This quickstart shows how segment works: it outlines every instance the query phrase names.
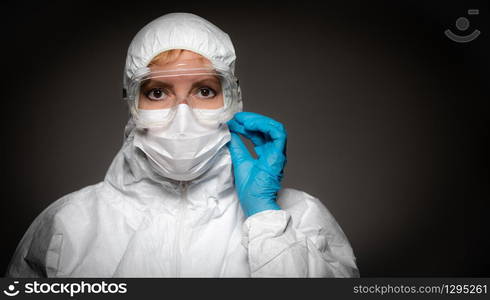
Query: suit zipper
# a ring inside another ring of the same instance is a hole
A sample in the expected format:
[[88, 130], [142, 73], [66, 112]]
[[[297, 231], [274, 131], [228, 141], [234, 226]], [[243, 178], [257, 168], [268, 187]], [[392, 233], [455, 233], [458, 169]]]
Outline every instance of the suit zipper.
[[182, 181], [180, 183], [181, 195], [181, 199], [179, 207], [179, 212], [177, 216], [177, 220], [174, 245], [175, 261], [175, 277], [181, 277], [181, 268], [180, 241], [182, 236], [182, 232], [183, 224], [185, 220], [186, 207], [187, 197], [187, 182]]

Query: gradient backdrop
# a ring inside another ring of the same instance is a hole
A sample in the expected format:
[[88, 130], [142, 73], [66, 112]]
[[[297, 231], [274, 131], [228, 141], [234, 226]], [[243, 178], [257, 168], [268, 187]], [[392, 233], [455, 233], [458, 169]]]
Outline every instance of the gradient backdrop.
[[[489, 182], [489, 74], [489, 11], [487, 2], [456, 1], [452, 4], [421, 1], [417, 4], [367, 1], [318, 4], [307, 1], [293, 1], [267, 5], [263, 3], [239, 5], [231, 2], [216, 3], [178, 0], [108, 4], [65, 1], [3, 4], [2, 13], [2, 118], [3, 138], [1, 150], [2, 163], [1, 240], [0, 271], [4, 271], [17, 244], [33, 219], [48, 205], [65, 194], [102, 180], [122, 141], [123, 128], [128, 118], [127, 108], [121, 99], [122, 73], [127, 47], [138, 30], [156, 17], [169, 12], [193, 12], [214, 23], [232, 36], [238, 57], [237, 70], [244, 98], [244, 109], [270, 116], [284, 123], [289, 133], [287, 166], [284, 186], [303, 190], [321, 199], [335, 216], [352, 243], [362, 276], [489, 276], [488, 220]], [[448, 28], [459, 34], [453, 23], [460, 16], [468, 17], [471, 23], [467, 33], [477, 28], [483, 32], [478, 39], [467, 44], [459, 44], [449, 40], [442, 32]], [[469, 7], [481, 9], [478, 16], [467, 16]]]

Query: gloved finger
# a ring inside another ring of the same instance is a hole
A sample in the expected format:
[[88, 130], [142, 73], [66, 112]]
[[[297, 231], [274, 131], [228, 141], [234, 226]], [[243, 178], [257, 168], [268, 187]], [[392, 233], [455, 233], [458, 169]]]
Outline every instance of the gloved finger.
[[267, 134], [273, 139], [278, 139], [282, 138], [286, 135], [286, 131], [283, 125], [271, 118], [261, 115], [255, 113], [245, 112], [236, 113], [234, 118], [237, 123], [242, 125], [241, 127], [245, 129], [245, 131], [259, 131], [263, 133]]
[[228, 127], [231, 132], [239, 133], [240, 134], [244, 134], [245, 130], [245, 129], [242, 124], [237, 121], [237, 120], [233, 118], [227, 122]]
[[238, 133], [251, 140], [255, 146], [259, 146], [267, 142], [267, 141], [264, 136], [261, 132], [254, 131], [250, 131], [246, 130], [244, 126], [239, 122], [235, 119], [231, 119], [231, 120], [227, 122], [228, 127], [231, 132], [233, 132]]
[[245, 160], [253, 159], [253, 158], [243, 142], [238, 134], [231, 132], [231, 139], [228, 145], [229, 149], [232, 159], [233, 163], [239, 163]]
[[272, 119], [258, 114], [246, 112], [241, 112], [236, 114], [234, 118], [237, 123], [242, 125], [241, 127], [245, 129], [245, 133], [252, 131], [257, 131], [261, 132], [267, 136], [271, 138], [275, 146], [282, 152], [285, 146], [287, 137], [286, 130], [282, 124]]
[[260, 118], [264, 118], [271, 119], [271, 118], [265, 116], [257, 113], [251, 112], [239, 112], [235, 114], [234, 117], [236, 119], [240, 122], [242, 122], [246, 119], [260, 117]]
[[264, 154], [263, 145], [259, 146], [255, 146], [254, 149], [254, 150], [258, 157], [263, 156]]
[[278, 175], [282, 174], [284, 168], [287, 160], [286, 156], [284, 154], [277, 152], [271, 152], [259, 158], [259, 162], [264, 165], [266, 165], [268, 170], [272, 173]]
[[252, 141], [255, 146], [260, 146], [268, 142], [268, 140], [264, 135], [263, 133], [257, 131], [253, 131], [245, 130], [245, 133], [242, 135], [244, 136]]

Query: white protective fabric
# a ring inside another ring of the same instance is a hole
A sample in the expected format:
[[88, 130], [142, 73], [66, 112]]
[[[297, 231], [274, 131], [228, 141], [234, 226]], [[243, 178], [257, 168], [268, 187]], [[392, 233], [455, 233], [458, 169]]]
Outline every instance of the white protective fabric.
[[[191, 108], [186, 104], [179, 104], [176, 109], [176, 113], [171, 123], [166, 127], [154, 127], [136, 130], [134, 142], [136, 147], [142, 150], [147, 156], [155, 171], [161, 175], [175, 180], [186, 181], [192, 180], [201, 175], [211, 167], [214, 162], [217, 152], [229, 142], [231, 138], [230, 132], [227, 125], [216, 121], [214, 124], [208, 124], [204, 125], [197, 120]], [[143, 115], [140, 109], [140, 115], [144, 120], [146, 114], [148, 119], [156, 119], [158, 115], [164, 114], [166, 110], [146, 110]], [[207, 110], [210, 115], [213, 113], [217, 116], [221, 113], [222, 109]]]
[[[134, 125], [130, 120], [126, 129], [126, 138], [121, 149], [110, 166], [104, 181], [67, 195], [50, 205], [34, 221], [20, 242], [8, 268], [7, 276], [16, 277], [255, 277], [346, 277], [359, 276], [350, 244], [334, 218], [319, 200], [303, 192], [291, 189], [281, 189], [277, 200], [282, 210], [267, 210], [245, 218], [235, 192], [230, 154], [226, 146], [220, 150], [212, 167], [200, 177], [188, 182], [179, 182], [163, 177], [154, 171], [145, 155], [133, 143], [135, 134]], [[133, 41], [128, 54], [126, 74], [148, 62], [155, 54], [170, 48], [185, 48], [233, 66], [235, 57], [233, 47], [227, 35], [202, 18], [190, 14], [178, 13], [163, 16], [142, 29]]]

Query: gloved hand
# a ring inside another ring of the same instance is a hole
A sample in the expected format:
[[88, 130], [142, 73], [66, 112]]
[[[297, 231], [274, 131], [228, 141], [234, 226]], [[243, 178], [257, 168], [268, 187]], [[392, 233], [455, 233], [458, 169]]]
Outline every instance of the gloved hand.
[[[283, 175], [283, 170], [286, 163], [286, 146], [287, 134], [282, 124], [270, 118], [255, 113], [245, 112], [239, 112], [227, 123], [231, 133], [231, 140], [228, 145], [231, 155], [234, 172], [236, 190], [242, 207], [247, 217], [259, 212], [266, 210], [277, 210], [281, 209], [276, 202], [277, 193], [281, 187], [281, 182]], [[257, 160], [252, 156], [238, 134], [240, 134], [253, 142], [255, 151], [257, 155]]]

